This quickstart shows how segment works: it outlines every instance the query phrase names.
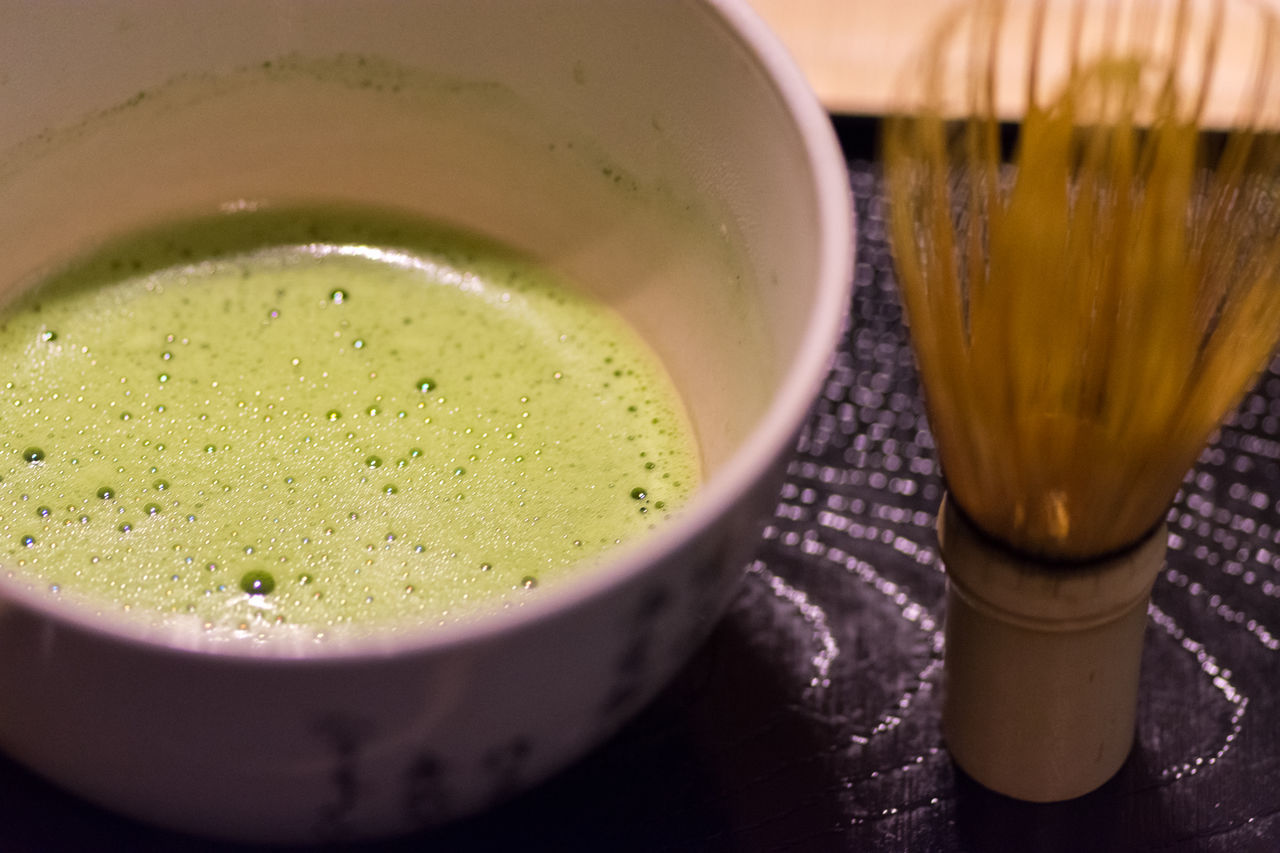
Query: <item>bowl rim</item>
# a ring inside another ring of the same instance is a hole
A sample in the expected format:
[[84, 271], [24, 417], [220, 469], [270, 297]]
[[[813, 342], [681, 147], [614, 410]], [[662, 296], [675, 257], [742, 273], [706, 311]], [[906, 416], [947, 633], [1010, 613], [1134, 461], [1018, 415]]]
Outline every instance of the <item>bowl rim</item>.
[[697, 0], [729, 38], [736, 41], [759, 69], [801, 141], [819, 230], [816, 297], [805, 322], [801, 343], [775, 394], [746, 437], [712, 476], [702, 483], [679, 513], [656, 530], [595, 560], [600, 570], [586, 570], [542, 589], [537, 596], [512, 608], [484, 608], [446, 624], [394, 625], [362, 631], [335, 631], [323, 640], [290, 641], [188, 637], [162, 620], [115, 614], [66, 594], [56, 598], [0, 571], [0, 613], [16, 604], [65, 628], [154, 652], [228, 661], [251, 660], [258, 664], [322, 666], [352, 660], [436, 653], [517, 634], [589, 603], [640, 578], [649, 566], [673, 558], [730, 511], [740, 496], [752, 489], [785, 454], [794, 441], [827, 374], [844, 321], [852, 285], [856, 227], [846, 164], [828, 114], [779, 38], [748, 5], [737, 0]]

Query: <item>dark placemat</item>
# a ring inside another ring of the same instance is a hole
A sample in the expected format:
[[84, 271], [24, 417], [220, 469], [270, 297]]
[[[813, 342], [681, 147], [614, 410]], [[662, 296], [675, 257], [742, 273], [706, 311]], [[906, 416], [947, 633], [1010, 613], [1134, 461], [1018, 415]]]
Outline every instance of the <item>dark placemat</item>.
[[[1169, 564], [1157, 583], [1149, 615], [1137, 747], [1117, 777], [1095, 793], [1068, 803], [1032, 806], [984, 791], [953, 766], [939, 734], [943, 577], [932, 532], [941, 485], [890, 268], [877, 167], [866, 158], [849, 164], [859, 221], [858, 260], [848, 329], [825, 388], [797, 445], [775, 512], [729, 615], [668, 690], [609, 743], [546, 784], [484, 815], [434, 832], [353, 849], [372, 851], [561, 850], [631, 851], [1052, 850], [1276, 851], [1280, 844], [1280, 368], [1273, 366], [1201, 458], [1171, 513]], [[0, 851], [114, 849], [141, 851], [247, 851], [243, 848], [161, 833], [84, 805], [0, 758]], [[874, 135], [864, 123], [844, 122], [841, 135], [850, 157], [867, 158]]]

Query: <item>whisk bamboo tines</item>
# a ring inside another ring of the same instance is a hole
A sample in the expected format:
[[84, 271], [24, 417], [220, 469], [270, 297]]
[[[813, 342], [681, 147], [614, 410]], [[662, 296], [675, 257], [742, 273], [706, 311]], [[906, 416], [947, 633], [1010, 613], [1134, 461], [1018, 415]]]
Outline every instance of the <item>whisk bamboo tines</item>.
[[[1280, 52], [1275, 21], [1259, 9], [1248, 46], [1253, 61], [1245, 78], [1225, 73], [1223, 37], [1237, 22], [1224, 2], [1018, 3], [985, 0], [961, 12], [941, 30], [915, 76], [919, 109], [888, 121], [884, 145], [895, 259], [934, 433], [951, 495], [979, 529], [1019, 551], [1048, 559], [1085, 560], [1128, 547], [1157, 525], [1206, 439], [1262, 366], [1280, 331], [1280, 147]], [[1011, 163], [1001, 158], [1001, 109], [1023, 114]], [[1229, 128], [1209, 131], [1227, 98], [1236, 104]], [[1011, 99], [1010, 75], [1021, 77], [1020, 99]]]

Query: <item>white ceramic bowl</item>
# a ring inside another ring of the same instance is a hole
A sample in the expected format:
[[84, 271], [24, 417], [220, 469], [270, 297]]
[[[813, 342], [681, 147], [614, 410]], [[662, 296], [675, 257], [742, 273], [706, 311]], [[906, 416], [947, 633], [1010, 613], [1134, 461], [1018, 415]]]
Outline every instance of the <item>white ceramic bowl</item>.
[[395, 833], [475, 811], [547, 776], [607, 736], [653, 695], [707, 633], [733, 589], [778, 484], [780, 464], [822, 380], [848, 301], [853, 231], [843, 161], [826, 117], [775, 39], [741, 2], [550, 0], [454, 2], [231, 0], [207, 3], [127, 0], [111, 4], [0, 3], [0, 291], [6, 294], [83, 246], [152, 221], [243, 202], [347, 200], [417, 211], [530, 251], [621, 311], [663, 358], [690, 411], [706, 466], [706, 482], [681, 517], [570, 581], [540, 589], [526, 606], [443, 628], [414, 627], [316, 645], [210, 643], [196, 631], [157, 627], [31, 590], [19, 574], [0, 582], [0, 748], [56, 782], [111, 809], [182, 830], [237, 839], [299, 841]]

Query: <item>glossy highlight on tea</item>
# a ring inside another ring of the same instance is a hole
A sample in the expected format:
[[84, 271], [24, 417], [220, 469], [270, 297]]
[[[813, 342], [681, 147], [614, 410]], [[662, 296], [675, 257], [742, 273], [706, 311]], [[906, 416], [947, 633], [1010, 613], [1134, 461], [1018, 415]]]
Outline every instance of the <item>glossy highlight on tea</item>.
[[264, 637], [295, 627], [322, 636], [334, 626], [446, 621], [490, 606], [509, 606], [667, 518], [696, 486], [700, 463], [682, 405], [654, 356], [620, 319], [527, 259], [483, 240], [389, 213], [339, 208], [263, 209], [171, 224], [101, 248], [43, 282], [5, 310], [0, 328], [0, 364], [6, 377], [0, 414], [0, 562], [11, 577], [31, 577], [51, 591], [126, 609], [198, 620], [208, 632]]

